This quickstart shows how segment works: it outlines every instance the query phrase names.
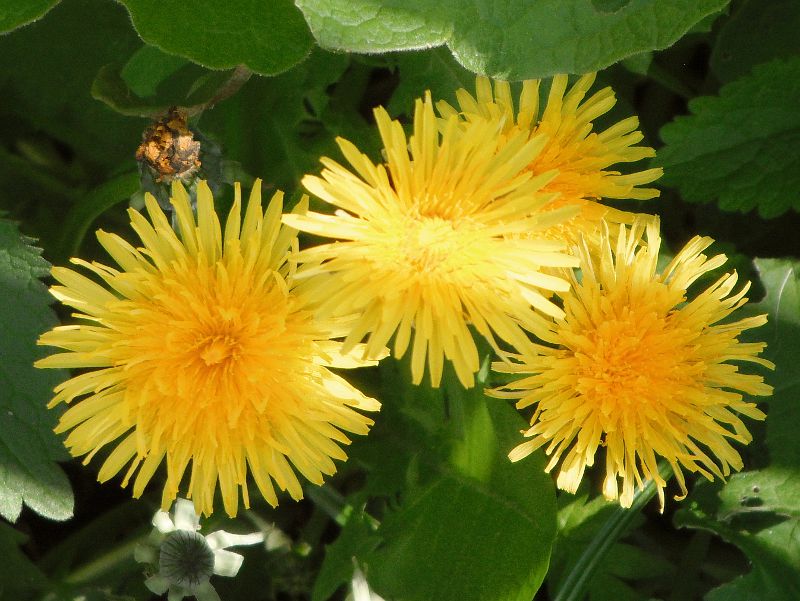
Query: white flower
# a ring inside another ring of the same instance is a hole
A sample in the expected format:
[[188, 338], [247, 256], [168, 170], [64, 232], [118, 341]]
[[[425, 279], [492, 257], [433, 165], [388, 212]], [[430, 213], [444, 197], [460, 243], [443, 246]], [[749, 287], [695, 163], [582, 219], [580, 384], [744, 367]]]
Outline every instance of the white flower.
[[378, 595], [370, 588], [365, 576], [358, 564], [355, 558], [353, 558], [354, 568], [354, 572], [351, 584], [351, 591], [344, 601], [385, 601], [384, 598]]
[[187, 596], [194, 596], [199, 601], [221, 601], [209, 580], [211, 575], [236, 576], [244, 559], [242, 555], [226, 550], [230, 546], [249, 545], [263, 542], [265, 536], [261, 532], [244, 535], [239, 535], [220, 530], [203, 537], [199, 532], [200, 526], [193, 502], [179, 498], [175, 502], [173, 518], [166, 512], [158, 511], [151, 522], [155, 528], [151, 542], [156, 544], [139, 545], [135, 552], [135, 559], [140, 562], [158, 565], [158, 573], [147, 579], [145, 584], [149, 590], [160, 595], [168, 591], [168, 601], [179, 601]]

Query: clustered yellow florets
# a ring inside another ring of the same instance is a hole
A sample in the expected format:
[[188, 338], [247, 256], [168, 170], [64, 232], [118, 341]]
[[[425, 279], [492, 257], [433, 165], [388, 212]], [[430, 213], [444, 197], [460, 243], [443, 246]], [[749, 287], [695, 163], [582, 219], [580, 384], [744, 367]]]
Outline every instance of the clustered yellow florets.
[[[71, 403], [58, 425], [72, 454], [90, 459], [100, 448], [115, 445], [100, 469], [99, 480], [107, 480], [126, 467], [138, 497], [161, 464], [166, 464], [165, 509], [177, 495], [189, 469], [188, 491], [198, 509], [210, 514], [218, 485], [227, 513], [236, 514], [240, 495], [248, 505], [248, 473], [269, 503], [278, 503], [274, 485], [300, 499], [302, 490], [296, 471], [315, 484], [336, 470], [333, 459], [344, 460], [345, 431], [365, 435], [373, 421], [361, 414], [380, 407], [327, 368], [372, 365], [391, 349], [397, 358], [410, 351], [412, 381], [419, 384], [427, 369], [432, 386], [438, 386], [447, 360], [464, 386], [472, 387], [480, 362], [472, 330], [487, 339], [502, 360], [493, 367], [518, 378], [488, 394], [517, 400], [519, 409], [534, 407], [527, 439], [509, 454], [515, 461], [544, 446], [561, 488], [575, 492], [585, 470], [605, 448], [605, 496], [628, 507], [645, 478], [655, 479], [663, 503], [664, 482], [657, 472], [658, 457], [670, 463], [685, 493], [683, 470], [721, 477], [743, 466], [729, 440], [747, 444], [751, 438], [739, 415], [761, 420], [765, 415], [742, 396], [772, 393], [760, 376], [741, 373], [733, 361], [773, 365], [758, 357], [765, 344], [739, 342], [741, 331], [764, 324], [765, 316], [727, 320], [745, 301], [746, 285], [735, 294], [736, 273], [727, 274], [697, 295], [687, 293], [695, 279], [724, 263], [724, 257], [705, 258], [710, 238], [694, 238], [660, 274], [656, 268], [660, 246], [658, 219], [609, 208], [602, 199], [649, 199], [659, 191], [642, 187], [661, 176], [660, 168], [621, 174], [615, 166], [652, 156], [633, 116], [597, 133], [592, 122], [617, 102], [610, 87], [586, 97], [595, 77], [586, 74], [569, 87], [566, 75], [553, 78], [541, 112], [539, 80], [524, 82], [516, 104], [508, 83], [478, 78], [475, 95], [459, 89], [456, 107], [427, 97], [416, 102], [410, 135], [380, 107], [374, 112], [384, 150], [377, 164], [344, 139], [337, 142], [350, 168], [323, 157], [323, 172], [303, 178], [306, 190], [335, 209], [334, 214], [309, 212], [305, 202], [283, 216], [280, 193], [262, 214], [257, 186], [242, 220], [239, 194], [222, 230], [207, 186], [198, 187], [196, 217], [189, 197], [179, 185], [172, 190], [176, 230], [151, 197], [147, 199], [148, 218], [131, 210], [131, 222], [143, 245], [136, 249], [118, 236], [99, 232], [99, 240], [120, 268], [73, 260], [103, 282], [103, 286], [71, 269], [55, 268], [53, 294], [78, 312], [79, 325], [62, 326], [43, 335], [40, 343], [65, 349], [39, 362], [39, 366], [88, 369], [58, 387], [52, 404]], [[296, 229], [332, 241], [298, 250]]]
[[[273, 505], [278, 503], [274, 485], [298, 499], [304, 495], [295, 470], [317, 485], [336, 469], [332, 459], [347, 459], [340, 445], [350, 442], [345, 432], [366, 434], [372, 421], [358, 411], [378, 411], [380, 404], [365, 396], [328, 368], [375, 364], [344, 356], [336, 339], [347, 330], [347, 320], [322, 320], [315, 318], [305, 298], [296, 292], [295, 263], [288, 258], [297, 245], [296, 232], [281, 224], [282, 194], [278, 193], [263, 213], [259, 185], [255, 186], [242, 221], [238, 190], [223, 233], [215, 212], [210, 190], [204, 183], [198, 187], [196, 219], [187, 194], [177, 183], [173, 189], [172, 204], [178, 227], [174, 230], [152, 196], [146, 198], [149, 219], [130, 209], [131, 224], [144, 245], [137, 250], [117, 235], [98, 232], [98, 239], [121, 269], [73, 260], [105, 282], [106, 288], [71, 269], [53, 268], [53, 276], [61, 283], [51, 290], [61, 302], [76, 309], [80, 324], [58, 327], [42, 336], [40, 343], [66, 350], [37, 362], [39, 367], [92, 369], [59, 385], [50, 406], [63, 402], [72, 404], [59, 421], [56, 432], [70, 431], [65, 443], [73, 456], [86, 456], [86, 462], [107, 445], [115, 445], [100, 469], [99, 480], [106, 481], [128, 466], [123, 485], [134, 475], [133, 494], [138, 497], [163, 462], [167, 471], [161, 506], [166, 510], [177, 496], [185, 471], [190, 469], [189, 493], [199, 510], [210, 515], [218, 484], [227, 514], [236, 515], [240, 489], [246, 508], [249, 504], [247, 477], [249, 471], [263, 497]], [[296, 210], [305, 210], [306, 200]]]
[[741, 458], [727, 439], [746, 444], [752, 439], [739, 415], [761, 420], [766, 416], [742, 395], [764, 396], [772, 393], [761, 376], [740, 373], [729, 361], [752, 362], [773, 368], [770, 362], [758, 357], [765, 343], [743, 344], [736, 339], [745, 330], [765, 324], [766, 315], [722, 322], [746, 301], [747, 285], [733, 295], [737, 274], [726, 274], [690, 301], [686, 291], [697, 278], [723, 264], [725, 256], [707, 257], [702, 253], [713, 241], [699, 236], [690, 241], [661, 274], [657, 272], [660, 238], [656, 219], [637, 218], [630, 229], [621, 226], [616, 240], [603, 231], [599, 248], [579, 247], [581, 278], [571, 273], [572, 293], [564, 297], [565, 318], [551, 322], [548, 339], [554, 344], [540, 346], [534, 353], [515, 355], [512, 362], [495, 364], [497, 371], [524, 376], [489, 393], [502, 398], [518, 399], [519, 409], [535, 406], [530, 428], [524, 433], [529, 439], [509, 453], [514, 462], [543, 446], [551, 457], [547, 472], [560, 463], [558, 487], [575, 493], [586, 467], [592, 465], [600, 446], [605, 447], [604, 495], [629, 508], [637, 485], [641, 487], [644, 479], [654, 479], [663, 508], [665, 483], [657, 468], [657, 456], [670, 463], [685, 496], [686, 492], [682, 468], [713, 479], [742, 468]]

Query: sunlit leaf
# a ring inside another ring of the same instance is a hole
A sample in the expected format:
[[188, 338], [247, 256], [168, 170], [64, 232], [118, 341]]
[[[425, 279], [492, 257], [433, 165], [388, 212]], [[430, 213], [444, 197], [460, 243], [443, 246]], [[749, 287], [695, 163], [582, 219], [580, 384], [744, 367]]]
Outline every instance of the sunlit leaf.
[[60, 1], [58, 0], [16, 0], [13, 2], [8, 2], [0, 6], [0, 33], [7, 32], [27, 24], [42, 17]]
[[229, 69], [243, 64], [259, 74], [272, 75], [285, 71], [307, 57], [314, 43], [300, 13], [290, 0], [271, 0], [264, 2], [237, 0], [221, 3], [214, 0], [197, 0], [190, 2], [171, 0], [121, 0], [130, 12], [135, 28], [146, 42], [166, 52], [185, 57], [201, 65], [214, 69]]
[[316, 39], [323, 47], [358, 52], [378, 52], [427, 48], [446, 44], [459, 62], [471, 71], [509, 80], [551, 76], [556, 73], [581, 73], [606, 67], [627, 56], [671, 45], [696, 23], [725, 6], [729, 0], [630, 0], [619, 2], [600, 2], [596, 0], [544, 0], [522, 3], [505, 0], [482, 0], [466, 3], [458, 0], [297, 0]]

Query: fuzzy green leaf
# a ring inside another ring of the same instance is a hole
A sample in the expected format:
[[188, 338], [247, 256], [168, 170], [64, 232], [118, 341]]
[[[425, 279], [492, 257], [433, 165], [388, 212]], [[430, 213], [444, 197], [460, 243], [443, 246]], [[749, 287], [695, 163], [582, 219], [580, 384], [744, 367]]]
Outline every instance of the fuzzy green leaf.
[[54, 386], [64, 378], [64, 372], [57, 370], [37, 370], [31, 364], [44, 354], [36, 345], [37, 335], [55, 324], [55, 317], [49, 306], [51, 298], [38, 278], [49, 274], [48, 265], [11, 222], [0, 219], [0, 298], [4, 299], [0, 307], [0, 430], [3, 434], [0, 444], [0, 514], [12, 522], [17, 519], [24, 503], [40, 515], [57, 520], [65, 520], [72, 516], [73, 498], [69, 482], [55, 461], [67, 459], [66, 451], [52, 431], [56, 416], [45, 408]]
[[250, 0], [235, 0], [223, 3], [213, 0], [198, 0], [191, 2], [172, 0], [120, 0], [128, 9], [136, 29], [144, 41], [168, 53], [185, 57], [203, 66], [214, 69], [230, 69], [242, 64], [262, 75], [274, 75], [287, 70], [307, 57], [314, 43], [300, 13], [290, 0], [272, 0], [265, 2]]
[[8, 32], [25, 25], [42, 17], [60, 1], [58, 0], [16, 0], [13, 2], [8, 2], [0, 6], [0, 33]]
[[700, 20], [725, 6], [729, 0], [633, 0], [609, 3], [589, 0], [541, 0], [524, 3], [508, 0], [478, 0], [471, 2], [451, 0], [296, 0], [317, 40], [323, 47], [358, 52], [378, 52], [427, 48], [446, 44], [459, 62], [471, 71], [499, 78], [513, 80], [550, 76], [557, 73], [581, 73], [603, 68], [631, 55], [671, 45]]
[[666, 146], [659, 151], [656, 163], [666, 170], [661, 183], [678, 187], [686, 200], [694, 202], [717, 201], [723, 210], [747, 212], [757, 208], [760, 215], [767, 218], [776, 217], [791, 209], [800, 210], [800, 155], [796, 151], [800, 143], [800, 113], [796, 110], [800, 102], [800, 57], [785, 61], [778, 60], [756, 67], [751, 74], [723, 87], [718, 97], [698, 97], [689, 103], [692, 115], [678, 118], [661, 129], [661, 136]]

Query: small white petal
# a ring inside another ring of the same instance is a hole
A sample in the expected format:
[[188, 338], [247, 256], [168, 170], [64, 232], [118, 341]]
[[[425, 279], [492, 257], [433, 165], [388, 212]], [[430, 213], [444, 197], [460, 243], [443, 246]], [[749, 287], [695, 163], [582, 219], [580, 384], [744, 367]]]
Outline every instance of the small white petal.
[[205, 537], [207, 543], [212, 550], [225, 549], [232, 546], [249, 545], [260, 543], [264, 541], [264, 536], [261, 532], [244, 535], [233, 534], [222, 530], [210, 534]]
[[163, 534], [171, 532], [175, 530], [175, 525], [167, 512], [161, 511], [157, 511], [152, 520], [152, 524], [157, 530]]
[[291, 549], [292, 541], [290, 537], [278, 528], [273, 526], [268, 532], [265, 539], [265, 547], [267, 551], [271, 551], [279, 549]]
[[162, 595], [168, 590], [169, 586], [169, 581], [165, 578], [159, 575], [154, 575], [147, 579], [144, 584], [150, 591], [158, 595]]
[[170, 601], [181, 601], [185, 596], [183, 588], [170, 588], [167, 599]]
[[352, 581], [352, 601], [385, 601], [382, 597], [378, 595], [371, 590], [363, 573], [356, 564]]
[[210, 583], [207, 582], [202, 585], [196, 588], [193, 593], [197, 601], [221, 601], [218, 594], [214, 588]]
[[178, 498], [175, 503], [174, 516], [175, 528], [182, 530], [196, 531], [199, 530], [199, 518], [195, 511], [193, 502], [186, 499]]
[[219, 550], [214, 553], [214, 564], [213, 573], [222, 576], [231, 577], [236, 576], [243, 562], [244, 558], [242, 555], [226, 550]]

